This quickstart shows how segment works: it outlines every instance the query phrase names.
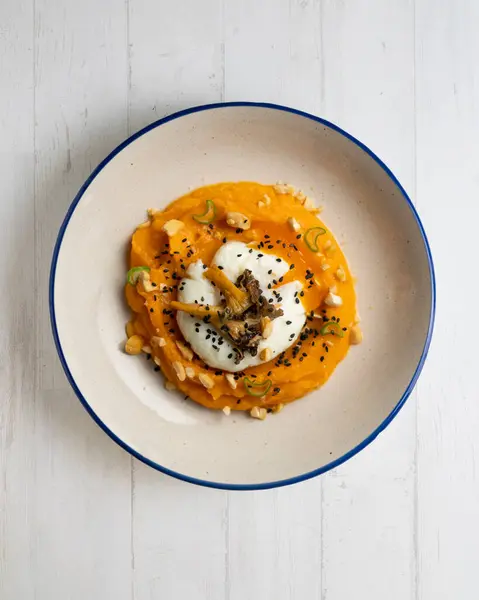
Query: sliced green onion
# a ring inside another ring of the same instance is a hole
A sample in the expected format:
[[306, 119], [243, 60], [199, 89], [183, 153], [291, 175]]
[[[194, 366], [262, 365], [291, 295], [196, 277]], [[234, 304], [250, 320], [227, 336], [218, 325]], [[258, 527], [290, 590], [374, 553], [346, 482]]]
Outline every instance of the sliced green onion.
[[194, 215], [192, 216], [194, 220], [201, 224], [210, 224], [216, 217], [216, 206], [212, 200], [208, 199], [206, 202], [206, 209], [204, 213], [199, 215]]
[[261, 397], [267, 394], [272, 384], [272, 380], [268, 379], [262, 382], [255, 382], [248, 378], [249, 377], [244, 377], [243, 382], [246, 392], [250, 395], [256, 397]]
[[314, 227], [308, 229], [305, 233], [303, 238], [308, 248], [313, 252], [318, 252], [319, 248], [317, 244], [317, 240], [320, 235], [324, 235], [327, 231], [322, 227]]
[[330, 322], [325, 323], [320, 330], [320, 335], [325, 335], [329, 334], [336, 335], [339, 337], [344, 337], [344, 333], [341, 326], [337, 323], [333, 321], [328, 321]]
[[144, 266], [138, 266], [130, 269], [127, 273], [127, 282], [132, 285], [136, 285], [137, 282], [141, 272], [145, 271], [146, 272], [150, 272], [150, 267]]

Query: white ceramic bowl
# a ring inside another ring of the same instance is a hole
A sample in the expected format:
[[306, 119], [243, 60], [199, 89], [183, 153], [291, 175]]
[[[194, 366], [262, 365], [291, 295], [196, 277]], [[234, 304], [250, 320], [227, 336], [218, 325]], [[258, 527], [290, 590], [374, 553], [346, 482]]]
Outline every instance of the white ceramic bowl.
[[[50, 286], [50, 305], [54, 337], [65, 373], [85, 408], [106, 433], [137, 458], [166, 473], [194, 483], [232, 489], [259, 489], [292, 483], [320, 474], [348, 459], [374, 439], [394, 417], [410, 394], [425, 360], [433, 327], [435, 290], [432, 261], [424, 231], [409, 198], [389, 169], [364, 145], [333, 124], [301, 112], [274, 105], [233, 103], [192, 108], [153, 123], [121, 144], [95, 170], [76, 196], [61, 227], [54, 253]], [[342, 245], [357, 280], [358, 307], [364, 333], [364, 344], [353, 348], [324, 387], [286, 408], [282, 413], [261, 423], [240, 412], [225, 418], [224, 413], [206, 410], [164, 389], [162, 379], [148, 361], [129, 357], [122, 350], [127, 312], [122, 292], [126, 268], [125, 250], [134, 227], [144, 219], [146, 207], [160, 208], [189, 189], [217, 182], [243, 180], [271, 183], [283, 180], [312, 194], [325, 208], [322, 216]]]

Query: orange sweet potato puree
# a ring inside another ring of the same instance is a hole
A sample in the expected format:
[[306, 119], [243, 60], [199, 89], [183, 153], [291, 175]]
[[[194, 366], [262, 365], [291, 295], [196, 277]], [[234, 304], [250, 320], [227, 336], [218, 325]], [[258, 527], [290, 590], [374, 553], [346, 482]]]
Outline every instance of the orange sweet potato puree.
[[[276, 186], [248, 182], [216, 184], [197, 189], [174, 201], [163, 211], [150, 215], [150, 221], [137, 228], [132, 237], [129, 267], [149, 266], [151, 280], [156, 286], [154, 291], [145, 292], [141, 283], [125, 286], [125, 295], [132, 312], [132, 319], [128, 326], [128, 334], [137, 333], [151, 349], [153, 367], [159, 363], [164, 376], [184, 394], [206, 407], [217, 409], [249, 410], [255, 406], [269, 408], [296, 400], [326, 382], [338, 364], [347, 354], [350, 343], [349, 334], [356, 317], [356, 301], [352, 277], [345, 258], [335, 238], [314, 212], [302, 206], [302, 198], [290, 193], [278, 193]], [[175, 342], [183, 339], [176, 322], [175, 314], [169, 303], [177, 298], [177, 286], [189, 264], [200, 259], [208, 266], [224, 240], [244, 241], [256, 248], [261, 244], [261, 252], [275, 254], [294, 266], [285, 276], [283, 283], [296, 279], [302, 281], [304, 294], [301, 300], [309, 315], [302, 334], [295, 344], [283, 354], [269, 362], [247, 369], [237, 376], [237, 388], [232, 390], [223, 372], [209, 367], [196, 355], [190, 360], [185, 360]], [[251, 230], [239, 231], [226, 224], [225, 216], [228, 211], [241, 212], [252, 220]], [[244, 374], [258, 383], [270, 379], [272, 384], [267, 394], [260, 398], [249, 394], [243, 382]], [[326, 233], [318, 238], [319, 252], [312, 252], [302, 238], [306, 230], [318, 226], [325, 227]], [[209, 225], [198, 223], [192, 216], [203, 214], [208, 198], [216, 205], [216, 219]], [[195, 377], [180, 382], [172, 365], [176, 361], [195, 370]], [[170, 238], [161, 228], [171, 218], [184, 222], [184, 228]], [[332, 319], [338, 321], [343, 336], [319, 333], [325, 322]], [[324, 299], [331, 287], [343, 300], [343, 305], [334, 309], [325, 305]], [[214, 380], [214, 386], [207, 390], [198, 380], [199, 373], [205, 373]], [[294, 231], [288, 220], [293, 216], [301, 226], [300, 231]], [[161, 347], [150, 340], [164, 338], [166, 345]]]

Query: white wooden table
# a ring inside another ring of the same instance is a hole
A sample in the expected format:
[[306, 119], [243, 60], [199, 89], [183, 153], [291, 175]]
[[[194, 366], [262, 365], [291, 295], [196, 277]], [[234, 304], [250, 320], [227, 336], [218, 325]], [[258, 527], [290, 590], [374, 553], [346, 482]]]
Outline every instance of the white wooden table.
[[[479, 415], [477, 285], [479, 206], [479, 2], [473, 0], [40, 0], [1, 0], [0, 5], [0, 534], [0, 600], [171, 600], [476, 600], [479, 596]], [[432, 348], [418, 386], [394, 423], [369, 447], [342, 467], [307, 483], [268, 492], [232, 493], [199, 488], [168, 478], [134, 460], [106, 437], [87, 415], [66, 382], [53, 347], [48, 316], [48, 278], [52, 248], [60, 222], [76, 191], [95, 165], [126, 136], [165, 114], [196, 104], [239, 99], [269, 101], [294, 106], [334, 121], [370, 146], [393, 169], [416, 203], [431, 242], [438, 278], [438, 314]]]

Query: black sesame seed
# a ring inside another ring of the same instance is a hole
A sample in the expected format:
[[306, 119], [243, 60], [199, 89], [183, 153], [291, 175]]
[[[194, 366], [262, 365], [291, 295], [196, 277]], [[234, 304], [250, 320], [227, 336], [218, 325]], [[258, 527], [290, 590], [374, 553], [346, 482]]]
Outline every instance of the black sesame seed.
[[237, 228], [236, 231], [237, 235], [239, 232], [240, 234], [242, 230], [240, 229], [242, 228]]
[[227, 242], [227, 238], [225, 236], [222, 241], [223, 245], [224, 244]]
[[287, 322], [286, 320], [286, 325], [291, 325], [292, 323], [292, 321], [288, 320]]
[[320, 362], [323, 362], [325, 357], [323, 356], [320, 357]]
[[182, 240], [182, 244], [183, 243], [187, 241], [187, 238], [183, 238]]
[[269, 276], [270, 275], [272, 274], [272, 270], [270, 269], [268, 272]]
[[295, 267], [295, 265], [293, 264], [290, 265], [290, 270], [294, 269]]
[[281, 262], [282, 259], [281, 258], [277, 258], [276, 261], [277, 262]]
[[225, 269], [224, 268], [223, 266], [219, 265], [218, 264], [218, 269], [221, 270]]
[[296, 237], [296, 239], [301, 239], [301, 234], [298, 234]]
[[150, 308], [150, 313], [153, 313], [154, 311], [154, 309], [152, 308]]

